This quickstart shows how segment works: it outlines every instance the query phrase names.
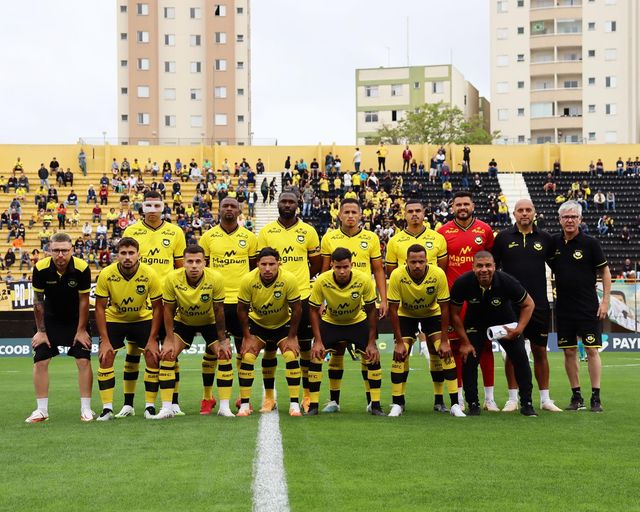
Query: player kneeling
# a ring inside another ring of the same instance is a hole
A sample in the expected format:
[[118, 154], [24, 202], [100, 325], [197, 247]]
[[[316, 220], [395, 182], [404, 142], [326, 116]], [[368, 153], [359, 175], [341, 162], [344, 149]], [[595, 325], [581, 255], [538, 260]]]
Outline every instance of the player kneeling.
[[[356, 270], [352, 270], [352, 253], [348, 249], [340, 247], [335, 249], [331, 255], [331, 265], [332, 269], [321, 274], [314, 283], [309, 301], [310, 311], [310, 318], [314, 336], [309, 373], [310, 407], [306, 415], [317, 415], [322, 375], [322, 365], [326, 353], [342, 349], [348, 344], [353, 344], [367, 370], [371, 396], [370, 413], [377, 416], [384, 416], [380, 403], [381, 372], [379, 351], [376, 344], [377, 330], [377, 314], [375, 306], [376, 293], [370, 276]], [[321, 317], [320, 308], [324, 303], [325, 307]]]
[[184, 252], [184, 267], [177, 269], [170, 273], [164, 285], [163, 295], [164, 309], [164, 323], [167, 334], [162, 348], [159, 379], [162, 408], [153, 419], [165, 419], [173, 417], [172, 399], [176, 382], [175, 367], [177, 357], [186, 348], [191, 347], [196, 334], [200, 333], [205, 340], [206, 345], [218, 358], [218, 385], [220, 396], [219, 416], [233, 417], [229, 404], [233, 384], [232, 352], [229, 341], [225, 334], [224, 303], [225, 293], [223, 277], [219, 272], [206, 267], [204, 249], [197, 245], [191, 245]]

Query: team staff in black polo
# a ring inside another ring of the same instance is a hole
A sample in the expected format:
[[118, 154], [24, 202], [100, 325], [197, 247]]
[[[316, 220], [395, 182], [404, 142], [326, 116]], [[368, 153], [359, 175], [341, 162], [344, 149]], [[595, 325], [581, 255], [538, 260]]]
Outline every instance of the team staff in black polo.
[[[598, 240], [581, 232], [579, 226], [582, 220], [582, 206], [574, 201], [567, 201], [561, 205], [558, 212], [562, 232], [553, 236], [554, 253], [551, 265], [555, 275], [557, 300], [556, 305], [558, 340], [558, 347], [564, 350], [565, 367], [572, 390], [572, 398], [566, 410], [585, 410], [585, 405], [581, 392], [579, 376], [579, 362], [577, 356], [577, 337], [581, 337], [587, 352], [589, 373], [592, 389], [590, 408], [591, 412], [602, 412], [600, 396], [601, 362], [598, 349], [602, 346], [600, 321], [607, 317], [611, 285], [611, 275], [608, 264]], [[598, 276], [602, 277], [603, 289], [603, 298], [599, 304], [596, 288], [596, 281]]]
[[[478, 401], [477, 372], [480, 356], [487, 338], [487, 328], [504, 324], [507, 335], [498, 340], [513, 363], [520, 394], [521, 414], [528, 416], [537, 416], [531, 402], [531, 372], [522, 334], [534, 310], [534, 302], [524, 288], [516, 279], [501, 271], [496, 271], [494, 258], [489, 251], [480, 251], [474, 255], [472, 271], [465, 273], [456, 279], [451, 289], [451, 322], [461, 341], [460, 352], [463, 359], [463, 385], [466, 399], [469, 405], [468, 415], [479, 415], [481, 410]], [[514, 329], [505, 326], [517, 320], [512, 304], [519, 306], [519, 317]], [[464, 324], [460, 315], [461, 309], [466, 301], [467, 307]]]
[[[496, 236], [492, 251], [497, 267], [514, 277], [523, 285], [535, 303], [535, 308], [532, 316], [523, 333], [524, 338], [530, 340], [534, 361], [534, 370], [540, 393], [540, 409], [555, 412], [562, 412], [549, 397], [549, 367], [547, 355], [547, 345], [550, 315], [550, 309], [547, 297], [546, 262], [551, 259], [554, 250], [551, 235], [537, 228], [534, 222], [535, 216], [535, 207], [530, 199], [521, 199], [516, 202], [514, 209], [515, 224], [513, 228], [503, 230]], [[507, 356], [505, 368], [509, 391], [509, 398], [502, 410], [508, 412], [517, 410], [517, 384], [511, 360]]]

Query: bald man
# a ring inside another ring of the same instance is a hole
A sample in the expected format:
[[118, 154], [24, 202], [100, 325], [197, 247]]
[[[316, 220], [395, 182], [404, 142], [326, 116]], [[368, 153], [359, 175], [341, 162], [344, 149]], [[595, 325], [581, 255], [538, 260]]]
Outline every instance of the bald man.
[[[540, 391], [541, 409], [553, 412], [562, 412], [549, 397], [549, 366], [547, 356], [547, 343], [550, 314], [550, 309], [547, 296], [546, 262], [553, 257], [553, 245], [551, 235], [535, 226], [535, 207], [530, 199], [521, 199], [516, 202], [514, 209], [515, 226], [509, 229], [505, 229], [496, 236], [492, 251], [495, 259], [496, 266], [516, 278], [524, 287], [535, 302], [535, 308], [532, 317], [523, 333], [525, 339], [529, 339], [534, 359], [534, 372]], [[509, 388], [509, 397], [502, 411], [507, 412], [516, 411], [518, 407], [517, 396], [517, 384], [512, 363], [507, 356], [505, 370]]]

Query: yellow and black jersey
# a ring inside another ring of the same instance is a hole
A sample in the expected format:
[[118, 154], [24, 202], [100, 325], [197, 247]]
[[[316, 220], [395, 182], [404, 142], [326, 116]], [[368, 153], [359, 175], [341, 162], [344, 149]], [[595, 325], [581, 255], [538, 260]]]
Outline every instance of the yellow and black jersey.
[[225, 303], [232, 304], [237, 303], [237, 296], [241, 279], [250, 271], [248, 259], [257, 257], [257, 236], [242, 226], [238, 226], [234, 231], [227, 233], [219, 224], [204, 233], [199, 242], [205, 252], [205, 256], [209, 258], [211, 268], [224, 272], [225, 286]]
[[131, 237], [138, 241], [140, 248], [140, 258], [141, 262], [150, 265], [157, 271], [159, 275], [164, 275], [174, 269], [174, 261], [183, 259], [186, 246], [186, 241], [184, 233], [180, 227], [164, 221], [159, 227], [154, 229], [146, 224], [142, 219], [124, 229], [123, 237]]
[[432, 265], [436, 265], [439, 260], [447, 257], [447, 244], [443, 235], [426, 227], [419, 235], [414, 235], [404, 230], [398, 232], [390, 239], [386, 249], [386, 264], [402, 267], [406, 262], [408, 249], [411, 245], [418, 244], [426, 248], [428, 264]]
[[201, 326], [215, 323], [214, 303], [222, 303], [225, 298], [224, 278], [220, 272], [205, 267], [203, 276], [194, 287], [188, 282], [185, 269], [180, 268], [173, 271], [165, 278], [162, 297], [164, 302], [177, 305], [175, 320], [190, 326]]
[[91, 272], [87, 262], [76, 257], [72, 257], [64, 274], [59, 274], [52, 258], [48, 257], [37, 262], [33, 270], [32, 285], [35, 292], [44, 293], [45, 297], [44, 303], [45, 315], [52, 317], [60, 321], [76, 321], [79, 317], [79, 294], [85, 294], [90, 292], [91, 284]]
[[300, 292], [297, 277], [280, 267], [276, 280], [265, 286], [258, 271], [257, 267], [242, 279], [238, 295], [238, 301], [250, 306], [249, 316], [256, 324], [268, 329], [275, 329], [282, 326], [288, 322], [291, 316], [288, 304], [300, 300]]
[[106, 313], [106, 321], [120, 323], [138, 322], [151, 319], [153, 315], [149, 302], [162, 298], [162, 288], [157, 274], [151, 266], [141, 263], [133, 276], [127, 278], [121, 273], [118, 262], [114, 262], [101, 271], [98, 277], [95, 293], [96, 298], [109, 298]]
[[365, 320], [367, 316], [363, 309], [363, 305], [375, 303], [376, 298], [375, 289], [370, 275], [353, 269], [350, 281], [342, 286], [335, 282], [333, 269], [320, 274], [313, 284], [309, 304], [318, 308], [325, 302], [325, 308], [322, 315], [322, 319], [329, 323], [337, 325], [351, 325]]
[[278, 250], [282, 267], [293, 274], [299, 284], [302, 299], [307, 299], [310, 294], [310, 286], [309, 257], [320, 254], [320, 245], [318, 235], [314, 227], [302, 221], [298, 220], [292, 227], [286, 228], [277, 221], [273, 221], [262, 228], [258, 235], [258, 250], [268, 246]]
[[445, 272], [440, 268], [434, 265], [428, 265], [428, 269], [424, 278], [419, 282], [415, 282], [410, 275], [406, 266], [399, 267], [392, 272], [390, 277], [387, 297], [389, 302], [399, 304], [398, 312], [399, 316], [415, 318], [425, 318], [440, 315], [440, 308], [439, 303], [450, 301], [448, 284]]
[[351, 236], [346, 234], [340, 229], [335, 229], [322, 238], [321, 252], [323, 257], [330, 257], [333, 251], [340, 247], [350, 250], [352, 254], [352, 258], [353, 268], [363, 272], [369, 275], [372, 273], [371, 260], [381, 259], [381, 255], [380, 240], [376, 234], [366, 229], [362, 229], [357, 233]]

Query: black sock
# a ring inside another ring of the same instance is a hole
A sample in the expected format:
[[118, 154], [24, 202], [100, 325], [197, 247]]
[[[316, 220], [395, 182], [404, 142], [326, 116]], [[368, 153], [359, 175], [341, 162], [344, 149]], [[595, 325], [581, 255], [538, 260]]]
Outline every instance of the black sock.
[[453, 405], [457, 405], [459, 404], [457, 391], [456, 393], [450, 393], [449, 395], [452, 407]]
[[581, 388], [579, 387], [574, 387], [576, 388], [572, 388], [573, 397], [580, 398], [581, 398]]
[[600, 388], [592, 388], [592, 398], [599, 399], [600, 397]]
[[443, 395], [437, 394], [435, 394], [434, 397], [434, 403], [444, 405], [444, 400]]

